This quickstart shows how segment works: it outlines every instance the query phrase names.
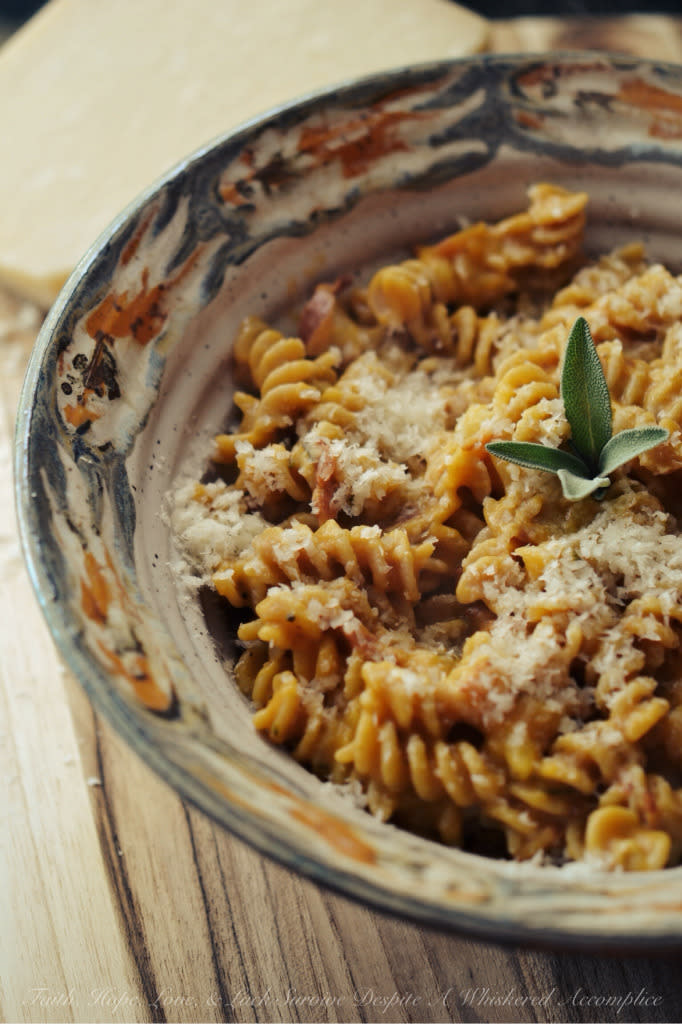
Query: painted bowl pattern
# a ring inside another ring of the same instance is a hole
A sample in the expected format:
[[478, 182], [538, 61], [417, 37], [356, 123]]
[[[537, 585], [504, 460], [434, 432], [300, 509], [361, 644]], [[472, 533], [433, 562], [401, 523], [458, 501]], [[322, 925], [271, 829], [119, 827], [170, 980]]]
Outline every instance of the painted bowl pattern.
[[229, 344], [242, 317], [253, 312], [271, 321], [321, 279], [407, 253], [409, 246], [452, 230], [465, 219], [496, 219], [524, 206], [527, 185], [542, 180], [590, 192], [588, 246], [596, 252], [641, 237], [655, 257], [682, 268], [680, 196], [682, 189], [682, 68], [596, 55], [481, 57], [387, 72], [283, 108], [192, 155], [124, 212], [80, 263], [50, 312], [30, 363], [18, 422], [17, 479], [20, 520], [30, 573], [57, 645], [94, 702], [141, 756], [185, 797], [270, 856], [353, 897], [406, 917], [488, 938], [585, 946], [674, 946], [682, 942], [682, 868], [636, 876], [492, 861], [446, 848], [372, 819], [335, 788], [316, 779], [253, 731], [246, 701], [228, 677], [233, 637], [216, 608], [184, 589], [170, 567], [177, 556], [163, 511], [167, 495], [187, 473], [196, 472], [230, 408]]

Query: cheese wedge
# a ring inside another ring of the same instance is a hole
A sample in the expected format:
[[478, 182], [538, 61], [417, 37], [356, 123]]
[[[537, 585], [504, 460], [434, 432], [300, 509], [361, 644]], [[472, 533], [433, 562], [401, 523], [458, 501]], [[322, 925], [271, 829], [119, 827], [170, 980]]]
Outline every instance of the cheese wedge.
[[52, 0], [0, 49], [0, 137], [4, 140], [0, 170], [0, 283], [47, 308], [77, 261], [119, 211], [176, 162], [216, 136], [277, 105], [324, 86], [388, 67], [475, 52], [485, 47], [488, 29], [485, 19], [446, 0], [192, 0], [114, 0]]

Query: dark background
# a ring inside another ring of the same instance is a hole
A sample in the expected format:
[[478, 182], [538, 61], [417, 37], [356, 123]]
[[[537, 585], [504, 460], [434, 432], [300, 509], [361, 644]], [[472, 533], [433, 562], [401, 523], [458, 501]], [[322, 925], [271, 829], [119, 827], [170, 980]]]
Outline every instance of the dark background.
[[650, 3], [645, 0], [552, 0], [544, 2], [529, 0], [483, 0], [470, 3], [460, 0], [464, 5], [489, 18], [506, 18], [529, 15], [547, 16], [558, 15], [601, 15], [605, 16], [632, 13], [650, 14], [661, 13], [682, 15], [682, 0], [654, 0]]
[[[460, 0], [463, 4], [487, 17], [494, 18], [506, 18], [529, 15], [578, 15], [582, 14], [605, 15], [613, 15], [629, 13], [662, 13], [682, 15], [682, 0], [655, 0], [651, 3], [646, 0], [553, 0], [542, 2], [538, 0], [474, 0], [468, 3], [464, 0]], [[42, 5], [41, 0], [0, 0], [0, 16], [13, 20], [20, 21], [28, 17]], [[320, 0], [322, 4], [334, 0]], [[103, 0], [92, 0], [92, 2], [103, 2]]]
[[0, 16], [9, 20], [15, 20], [20, 21], [26, 19], [39, 8], [42, 4], [41, 0], [0, 0]]

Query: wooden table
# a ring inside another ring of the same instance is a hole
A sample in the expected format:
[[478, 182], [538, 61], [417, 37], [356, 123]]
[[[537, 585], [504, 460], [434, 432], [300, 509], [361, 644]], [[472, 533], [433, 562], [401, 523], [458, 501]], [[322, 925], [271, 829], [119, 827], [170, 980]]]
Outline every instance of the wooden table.
[[[41, 318], [36, 310], [0, 293], [0, 756], [4, 786], [0, 840], [0, 1017], [7, 1021], [673, 1021], [682, 1019], [682, 982], [674, 960], [545, 953], [485, 944], [425, 929], [375, 913], [321, 889], [266, 860], [181, 801], [111, 731], [60, 664], [34, 598], [19, 552], [11, 489], [13, 425], [23, 370]], [[577, 22], [527, 18], [494, 25], [490, 48], [500, 51], [592, 47], [682, 61], [682, 19], [641, 17]]]

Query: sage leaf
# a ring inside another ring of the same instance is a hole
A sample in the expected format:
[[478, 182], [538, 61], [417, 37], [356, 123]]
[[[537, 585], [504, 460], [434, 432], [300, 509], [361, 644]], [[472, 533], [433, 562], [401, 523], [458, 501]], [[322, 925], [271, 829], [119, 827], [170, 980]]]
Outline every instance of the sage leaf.
[[603, 489], [609, 486], [610, 482], [608, 478], [599, 476], [588, 479], [584, 477], [575, 475], [571, 471], [564, 469], [560, 469], [557, 474], [561, 483], [563, 494], [568, 500], [577, 501], [593, 493], [598, 490]]
[[486, 443], [485, 448], [491, 454], [527, 468], [555, 473], [559, 476], [564, 496], [574, 502], [593, 493], [597, 501], [602, 498], [610, 484], [609, 474], [635, 457], [665, 441], [669, 436], [669, 431], [656, 426], [633, 428], [612, 436], [612, 409], [607, 383], [587, 321], [578, 316], [572, 328], [566, 345], [561, 376], [561, 392], [566, 418], [571, 430], [570, 444], [575, 453], [531, 442], [501, 441]]
[[578, 317], [570, 332], [564, 355], [561, 382], [561, 394], [567, 419], [571, 429], [571, 441], [593, 474], [598, 469], [600, 452], [611, 438], [612, 430], [611, 402], [607, 384], [588, 324], [584, 317]]
[[627, 429], [611, 437], [602, 450], [599, 460], [599, 472], [607, 475], [633, 458], [667, 440], [669, 433], [666, 429], [660, 427], [652, 426]]
[[555, 473], [564, 470], [577, 476], [587, 477], [591, 475], [587, 466], [577, 457], [563, 450], [531, 442], [503, 441], [497, 441], [486, 444], [486, 450], [494, 455], [522, 466]]

